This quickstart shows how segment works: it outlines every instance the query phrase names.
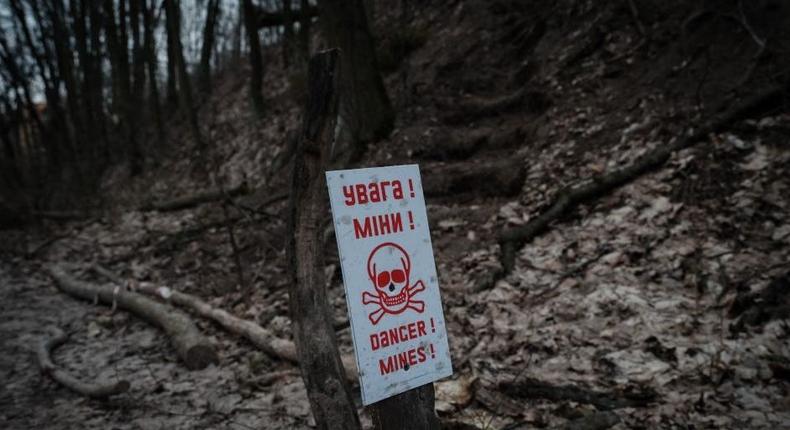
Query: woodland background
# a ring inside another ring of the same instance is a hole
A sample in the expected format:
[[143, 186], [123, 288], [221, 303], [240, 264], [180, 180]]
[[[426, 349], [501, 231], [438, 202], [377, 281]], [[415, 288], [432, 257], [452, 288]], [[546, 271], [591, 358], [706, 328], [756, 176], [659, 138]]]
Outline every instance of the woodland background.
[[[436, 384], [436, 412], [445, 428], [784, 428], [790, 420], [790, 174], [790, 5], [780, 0], [467, 1], [211, 0], [1, 0], [0, 9], [0, 427], [12, 429], [45, 428], [305, 428], [328, 425], [315, 419], [293, 352], [286, 243], [291, 164], [303, 137], [309, 56], [326, 48], [341, 48], [340, 110], [333, 168], [420, 163], [456, 375]], [[164, 333], [127, 311], [66, 295], [52, 266], [106, 291], [166, 288], [198, 298], [264, 330], [260, 343], [232, 333], [190, 309], [186, 311], [217, 356], [191, 371]], [[35, 354], [55, 326], [69, 336], [50, 356], [58, 367], [86, 381], [129, 381], [127, 392], [93, 400], [62, 387], [43, 372]], [[352, 352], [343, 289], [331, 223], [322, 228], [325, 286], [341, 356]], [[358, 409], [362, 427], [373, 426], [369, 410]]]

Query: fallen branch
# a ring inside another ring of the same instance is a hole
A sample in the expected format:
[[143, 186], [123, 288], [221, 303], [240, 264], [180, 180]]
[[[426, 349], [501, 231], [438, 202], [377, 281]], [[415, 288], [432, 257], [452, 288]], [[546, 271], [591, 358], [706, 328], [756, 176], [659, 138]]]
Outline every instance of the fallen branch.
[[670, 158], [673, 153], [692, 146], [706, 138], [710, 134], [718, 131], [735, 121], [749, 115], [766, 104], [781, 97], [788, 88], [788, 83], [774, 86], [744, 101], [706, 124], [695, 132], [670, 144], [661, 146], [642, 156], [628, 166], [594, 178], [588, 182], [560, 191], [549, 208], [525, 225], [504, 231], [499, 235], [501, 270], [491, 278], [494, 282], [512, 271], [515, 265], [516, 254], [520, 248], [539, 235], [548, 230], [551, 223], [581, 204], [603, 196], [645, 174], [659, 168]]
[[187, 315], [168, 306], [120, 287], [113, 289], [95, 285], [80, 281], [72, 277], [64, 270], [57, 266], [48, 266], [44, 269], [54, 278], [59, 289], [69, 295], [89, 301], [96, 301], [126, 310], [164, 330], [168, 335], [173, 346], [186, 367], [192, 370], [202, 369], [213, 363], [218, 363], [218, 358], [215, 348], [203, 335]]
[[66, 371], [59, 368], [55, 365], [51, 358], [51, 352], [66, 341], [68, 337], [62, 330], [53, 327], [51, 330], [53, 336], [43, 339], [39, 344], [36, 351], [38, 363], [42, 372], [48, 375], [55, 381], [61, 385], [73, 391], [88, 397], [95, 398], [104, 398], [126, 392], [130, 387], [129, 381], [123, 380], [112, 382], [103, 381], [91, 382], [83, 382]]
[[190, 195], [179, 197], [169, 200], [157, 202], [150, 202], [141, 206], [140, 210], [145, 211], [158, 211], [160, 212], [180, 210], [200, 205], [205, 203], [222, 200], [232, 197], [248, 194], [251, 191], [245, 182], [229, 190], [218, 189], [214, 189], [200, 192]]
[[650, 391], [634, 393], [626, 392], [617, 394], [595, 391], [572, 385], [554, 385], [532, 378], [520, 378], [512, 381], [504, 381], [499, 384], [501, 389], [507, 394], [521, 398], [537, 398], [555, 401], [570, 401], [592, 405], [601, 410], [608, 410], [632, 407], [643, 407], [648, 405], [656, 398], [656, 394]]
[[[280, 338], [254, 322], [236, 317], [225, 311], [214, 307], [197, 297], [189, 294], [176, 291], [166, 287], [157, 287], [151, 283], [143, 282], [136, 286], [139, 291], [148, 295], [155, 296], [181, 307], [188, 308], [201, 317], [214, 321], [228, 331], [236, 335], [246, 338], [258, 348], [272, 357], [281, 359], [295, 364], [299, 364], [294, 343], [289, 340]], [[353, 356], [345, 355], [341, 357], [347, 377], [351, 382], [357, 379], [356, 365]], [[124, 280], [113, 272], [95, 263], [91, 268], [101, 275], [120, 286], [126, 285]]]

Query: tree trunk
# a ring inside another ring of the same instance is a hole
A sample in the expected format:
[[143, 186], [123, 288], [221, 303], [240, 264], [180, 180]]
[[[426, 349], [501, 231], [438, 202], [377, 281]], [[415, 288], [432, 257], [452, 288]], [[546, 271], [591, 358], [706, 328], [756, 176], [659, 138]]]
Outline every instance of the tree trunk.
[[180, 28], [180, 7], [175, 0], [164, 0], [166, 14], [168, 41], [173, 41], [173, 57], [178, 79], [178, 93], [182, 108], [187, 116], [193, 137], [196, 141], [198, 148], [202, 148], [204, 145], [197, 120], [197, 115], [193, 101], [189, 75], [186, 68], [181, 41]]
[[[300, 22], [299, 33], [298, 35], [299, 39], [299, 46], [302, 56], [302, 62], [305, 64], [310, 57], [310, 32], [312, 21], [312, 17], [310, 17]], [[300, 11], [302, 13], [310, 7], [309, 0], [300, 0]]]
[[422, 386], [383, 400], [372, 405], [371, 412], [374, 428], [378, 430], [393, 430], [410, 429], [439, 430], [440, 426], [438, 418], [434, 412], [435, 408], [434, 388], [432, 382]]
[[132, 42], [132, 90], [129, 101], [128, 111], [132, 127], [130, 131], [130, 147], [129, 162], [131, 174], [136, 175], [142, 173], [144, 160], [143, 151], [140, 145], [137, 123], [139, 125], [141, 116], [140, 113], [143, 103], [143, 93], [145, 85], [145, 55], [142, 44], [140, 33], [141, 0], [129, 0], [129, 25], [131, 26]]
[[256, 10], [251, 0], [242, 0], [245, 26], [245, 30], [247, 34], [250, 53], [249, 57], [251, 68], [250, 96], [256, 116], [261, 117], [264, 112], [264, 104], [262, 96], [262, 81], [263, 69], [260, 42], [256, 17]]
[[220, 12], [220, 4], [219, 0], [209, 0], [207, 7], [206, 19], [204, 27], [201, 51], [200, 68], [200, 87], [204, 92], [208, 92], [211, 86], [210, 77], [211, 69], [210, 64], [215, 42], [215, 32], [216, 22], [218, 21]]
[[186, 366], [191, 370], [202, 369], [213, 363], [218, 363], [218, 357], [214, 347], [203, 335], [187, 315], [168, 306], [138, 294], [119, 287], [115, 289], [91, 284], [74, 279], [65, 271], [57, 266], [49, 266], [44, 269], [55, 279], [58, 288], [65, 293], [84, 300], [91, 301], [96, 300], [105, 304], [116, 305], [120, 308], [128, 311], [152, 324], [158, 326], [166, 332], [174, 348]]
[[[176, 20], [180, 17], [173, 17], [172, 19], [167, 11], [171, 6], [166, 5], [174, 0], [164, 0], [166, 9], [166, 30], [167, 52], [167, 66], [166, 99], [166, 105], [169, 107], [176, 105], [178, 101], [177, 86], [176, 45], [180, 45], [180, 41], [176, 39], [176, 34], [170, 31], [171, 20]], [[152, 10], [157, 1], [152, 0]], [[178, 22], [175, 22], [176, 27], [179, 27]]]
[[290, 66], [293, 54], [293, 48], [295, 43], [294, 36], [294, 23], [291, 0], [282, 0], [283, 7], [282, 12], [284, 19], [284, 31], [282, 43], [283, 63], [286, 69]]
[[289, 300], [295, 344], [314, 417], [319, 429], [360, 429], [360, 424], [348, 385], [343, 375], [344, 370], [339, 354], [324, 282], [324, 264], [320, 225], [327, 215], [324, 172], [333, 138], [338, 101], [337, 87], [339, 50], [332, 50], [317, 54], [310, 62], [308, 78], [309, 98], [305, 112], [302, 134], [293, 165], [289, 226], [290, 233], [287, 246], [291, 286]]
[[149, 1], [145, 0], [143, 16], [144, 24], [144, 44], [145, 60], [147, 68], [149, 91], [149, 102], [151, 113], [157, 128], [158, 135], [161, 140], [164, 136], [164, 128], [160, 104], [160, 97], [158, 87], [157, 73], [158, 63], [156, 55], [156, 43], [154, 33], [156, 23], [154, 17], [155, 0], [151, 0], [150, 5], [146, 4]]
[[107, 130], [107, 124], [104, 107], [104, 74], [102, 71], [102, 47], [101, 34], [103, 29], [101, 15], [98, 2], [85, 0], [84, 3], [88, 4], [88, 19], [90, 27], [90, 46], [89, 50], [90, 54], [90, 75], [85, 77], [84, 87], [90, 88], [91, 105], [97, 121], [101, 138], [100, 144], [97, 150], [97, 161], [107, 160], [109, 142]]
[[[48, 11], [52, 25], [56, 58], [59, 74], [65, 86], [66, 92], [66, 103], [68, 110], [64, 119], [67, 124], [68, 131], [71, 141], [77, 141], [85, 139], [80, 119], [79, 96], [74, 71], [74, 65], [72, 49], [70, 42], [71, 38], [66, 26], [66, 21], [63, 0], [53, 0]], [[75, 150], [79, 151], [76, 155], [77, 160], [82, 160], [82, 150], [78, 146]]]
[[[92, 81], [93, 61], [89, 51], [89, 45], [87, 25], [88, 13], [86, 1], [70, 0], [70, 13], [73, 23], [75, 44], [77, 51], [77, 56], [81, 71], [80, 88], [81, 86], [81, 102], [79, 114], [83, 125], [87, 144], [83, 153], [90, 151], [90, 162], [94, 165], [99, 165], [96, 155], [96, 146], [101, 138], [99, 133], [100, 125], [100, 117], [94, 104], [96, 99], [93, 95]], [[80, 79], [80, 74], [77, 73], [76, 79]]]
[[341, 119], [347, 135], [340, 144], [341, 157], [356, 158], [367, 143], [387, 136], [393, 127], [394, 113], [378, 70], [373, 39], [369, 28], [364, 5], [362, 0], [319, 0], [318, 2], [323, 28], [330, 45], [341, 49], [344, 54], [342, 62], [343, 77], [342, 84]]
[[[140, 173], [140, 153], [137, 147], [137, 134], [136, 111], [132, 97], [131, 80], [128, 56], [128, 37], [126, 27], [126, 10], [124, 6], [120, 7], [119, 21], [116, 22], [113, 0], [105, 0], [103, 4], [105, 17], [105, 37], [110, 60], [114, 92], [113, 103], [114, 110], [122, 117], [120, 128], [126, 144], [122, 152], [130, 163], [130, 167], [132, 174]], [[121, 5], [125, 4], [122, 0]]]

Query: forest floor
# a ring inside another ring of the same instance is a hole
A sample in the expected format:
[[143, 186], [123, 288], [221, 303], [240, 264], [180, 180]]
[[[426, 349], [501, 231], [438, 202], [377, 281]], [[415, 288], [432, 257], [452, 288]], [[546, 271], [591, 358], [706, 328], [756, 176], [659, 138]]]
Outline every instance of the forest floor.
[[[577, 398], [538, 398], [514, 387], [531, 379], [641, 402], [613, 410], [621, 422], [610, 428], [784, 428], [790, 420], [790, 337], [788, 293], [771, 297], [779, 311], [766, 310], [766, 300], [751, 293], [790, 290], [790, 117], [786, 103], [744, 119], [692, 147], [675, 153], [663, 167], [557, 219], [548, 231], [520, 249], [514, 270], [493, 284], [485, 281], [500, 269], [498, 235], [503, 228], [522, 225], [539, 216], [561, 189], [625, 165], [650, 150], [680, 138], [720, 109], [764, 88], [785, 59], [772, 58], [752, 67], [758, 49], [748, 32], [722, 17], [704, 17], [687, 32], [691, 7], [660, 7], [641, 1], [638, 18], [622, 6], [570, 8], [537, 13], [519, 2], [451, 2], [427, 7], [404, 28], [396, 11], [382, 10], [375, 26], [383, 47], [412, 46], [387, 75], [386, 83], [398, 115], [397, 128], [385, 141], [374, 144], [359, 166], [420, 163], [456, 375], [436, 384], [438, 414], [449, 425], [469, 424], [481, 429], [554, 428], [594, 412], [597, 407]], [[289, 339], [283, 198], [289, 170], [281, 160], [300, 123], [298, 96], [272, 49], [266, 82], [269, 117], [257, 123], [249, 119], [244, 70], [226, 73], [200, 110], [211, 146], [197, 153], [182, 126], [169, 131], [169, 145], [149, 159], [145, 176], [130, 179], [122, 167], [109, 171], [103, 189], [104, 213], [87, 219], [0, 233], [0, 427], [10, 429], [185, 429], [308, 428], [314, 425], [300, 375], [293, 365], [274, 359], [207, 321], [195, 320], [220, 350], [220, 363], [194, 372], [182, 367], [163, 333], [125, 312], [76, 300], [59, 292], [41, 267], [52, 262], [73, 262], [78, 278], [105, 283], [87, 268], [96, 261], [126, 277], [188, 292]], [[126, 379], [132, 383], [129, 392], [104, 401], [82, 398], [40, 374], [32, 350], [53, 324], [70, 334], [70, 340], [57, 350], [54, 361], [84, 378]], [[230, 188], [245, 182], [255, 191], [224, 209], [217, 202], [165, 213], [140, 209], [143, 204], [220, 186]], [[343, 352], [352, 350], [335, 241], [327, 240], [327, 284]], [[230, 244], [228, 225], [232, 226], [236, 249]], [[370, 425], [369, 415], [360, 408], [363, 424]], [[641, 35], [637, 21], [650, 23]]]

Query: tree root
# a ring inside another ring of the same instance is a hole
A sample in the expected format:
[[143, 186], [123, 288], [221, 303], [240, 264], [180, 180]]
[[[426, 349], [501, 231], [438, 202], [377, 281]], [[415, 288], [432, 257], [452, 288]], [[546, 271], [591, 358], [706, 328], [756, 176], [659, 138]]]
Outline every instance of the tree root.
[[670, 158], [673, 153], [692, 146], [703, 140], [710, 134], [718, 131], [736, 121], [749, 115], [780, 98], [790, 85], [786, 83], [773, 86], [764, 91], [749, 98], [710, 121], [695, 132], [674, 142], [657, 148], [639, 158], [628, 166], [594, 178], [588, 182], [560, 191], [549, 208], [525, 225], [503, 231], [499, 236], [501, 269], [490, 278], [493, 283], [510, 273], [514, 269], [517, 252], [530, 241], [549, 229], [551, 223], [580, 205], [605, 195], [647, 173], [658, 169]]
[[218, 356], [214, 347], [203, 335], [187, 315], [168, 306], [120, 287], [112, 289], [80, 281], [72, 277], [64, 270], [57, 266], [48, 266], [44, 269], [54, 278], [59, 289], [65, 293], [84, 300], [101, 302], [130, 312], [165, 331], [177, 353], [186, 366], [191, 370], [203, 369], [210, 364], [219, 362]]
[[555, 401], [571, 401], [593, 405], [598, 409], [604, 411], [622, 408], [647, 406], [656, 399], [656, 393], [649, 391], [632, 393], [628, 392], [615, 394], [595, 391], [572, 385], [553, 385], [546, 382], [531, 378], [520, 378], [516, 380], [500, 382], [500, 388], [507, 394], [521, 398], [537, 398]]
[[82, 395], [93, 398], [104, 398], [126, 392], [130, 388], [130, 384], [127, 380], [122, 380], [115, 382], [99, 381], [95, 382], [84, 382], [75, 377], [68, 372], [57, 367], [51, 359], [51, 351], [66, 342], [68, 337], [63, 331], [57, 328], [51, 328], [52, 336], [42, 340], [37, 347], [36, 353], [39, 366], [42, 372], [50, 376], [54, 381], [67, 388]]
[[148, 202], [139, 208], [143, 211], [157, 211], [161, 212], [181, 210], [207, 203], [241, 195], [249, 194], [250, 190], [246, 183], [242, 184], [233, 188], [228, 190], [218, 189], [204, 191], [189, 195], [178, 197], [168, 200], [156, 202]]

